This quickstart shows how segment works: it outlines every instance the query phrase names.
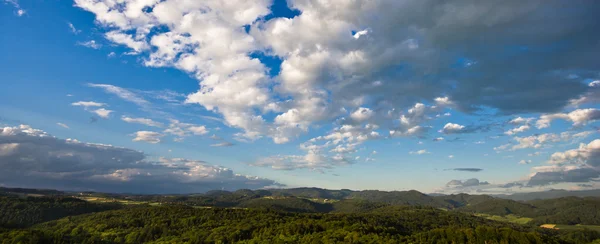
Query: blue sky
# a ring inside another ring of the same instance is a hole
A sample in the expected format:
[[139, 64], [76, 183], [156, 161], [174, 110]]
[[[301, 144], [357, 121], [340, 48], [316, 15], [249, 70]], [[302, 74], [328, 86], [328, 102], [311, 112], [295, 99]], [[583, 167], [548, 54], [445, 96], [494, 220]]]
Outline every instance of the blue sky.
[[49, 187], [72, 190], [148, 192], [195, 192], [213, 189], [310, 186], [339, 189], [419, 190], [425, 192], [497, 193], [554, 189], [592, 189], [600, 187], [600, 150], [599, 129], [600, 65], [597, 61], [599, 35], [594, 29], [600, 4], [589, 2], [562, 8], [560, 1], [517, 3], [502, 5], [455, 0], [439, 5], [432, 1], [330, 1], [302, 0], [276, 1], [225, 1], [195, 2], [141, 0], [118, 3], [108, 0], [42, 1], [3, 0], [0, 5], [0, 52], [1, 87], [0, 92], [0, 165], [9, 169], [0, 184], [8, 186]]

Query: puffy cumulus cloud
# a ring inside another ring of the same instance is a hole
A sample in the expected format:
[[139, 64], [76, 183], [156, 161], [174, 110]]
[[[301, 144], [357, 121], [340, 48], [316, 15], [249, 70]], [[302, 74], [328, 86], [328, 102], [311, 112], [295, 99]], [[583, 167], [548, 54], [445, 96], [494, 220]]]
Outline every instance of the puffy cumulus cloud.
[[[152, 67], [174, 67], [194, 75], [199, 81], [199, 90], [187, 96], [186, 102], [199, 104], [209, 110], [221, 114], [226, 125], [243, 130], [237, 136], [251, 141], [267, 135], [277, 143], [285, 143], [308, 131], [311, 127], [365, 108], [372, 110], [378, 125], [393, 132], [394, 136], [408, 136], [425, 131], [426, 126], [418, 124], [396, 130], [393, 122], [397, 117], [388, 115], [388, 111], [403, 111], [418, 103], [430, 103], [469, 112], [491, 107], [504, 114], [524, 112], [554, 112], [592, 89], [588, 85], [565, 78], [564, 69], [581, 77], [591, 76], [584, 71], [599, 69], [595, 54], [600, 48], [594, 41], [598, 37], [593, 20], [600, 4], [593, 2], [575, 5], [571, 11], [563, 11], [561, 0], [538, 0], [505, 4], [456, 0], [440, 3], [433, 0], [328, 1], [302, 0], [289, 1], [289, 6], [300, 12], [299, 16], [267, 18], [272, 0], [253, 1], [233, 0], [196, 1], [176, 0], [151, 1], [76, 0], [74, 5], [94, 14], [108, 40], [127, 47], [142, 56], [143, 64]], [[274, 77], [269, 77], [268, 69], [257, 56], [262, 55], [281, 59], [280, 72]], [[554, 48], [556, 43], [567, 43], [565, 48]]]
[[178, 159], [168, 159], [162, 158], [157, 161], [147, 159], [144, 153], [130, 149], [106, 145], [81, 142], [74, 139], [61, 139], [54, 137], [43, 131], [23, 125], [16, 127], [5, 127], [0, 129], [0, 184], [11, 185], [25, 187], [45, 187], [69, 190], [90, 190], [108, 192], [161, 193], [185, 193], [202, 192], [214, 189], [223, 189], [234, 190], [242, 188], [259, 188], [279, 184], [274, 181], [257, 177], [236, 174], [230, 169], [209, 164], [198, 160]]
[[513, 137], [514, 143], [504, 144], [500, 146], [494, 148], [494, 150], [499, 151], [511, 150], [512, 151], [516, 150], [532, 148], [537, 149], [542, 148], [546, 146], [550, 146], [551, 143], [564, 142], [575, 142], [583, 139], [593, 134], [593, 131], [584, 131], [579, 133], [571, 132], [563, 132], [559, 134], [549, 133], [542, 134], [529, 136], [525, 137], [519, 137], [517, 136]]
[[509, 135], [513, 135], [519, 133], [524, 132], [530, 129], [531, 127], [528, 125], [523, 125], [509, 130], [504, 133], [504, 134]]
[[151, 131], [138, 131], [133, 134], [134, 137], [133, 141], [141, 142], [145, 142], [155, 144], [160, 142], [162, 137], [164, 137], [164, 135], [160, 133]]
[[[428, 105], [421, 103], [416, 103], [405, 112], [401, 112], [398, 121], [398, 125], [394, 129], [389, 132], [391, 137], [423, 137], [428, 132], [431, 127], [421, 125], [433, 119], [440, 118], [439, 114], [433, 115], [448, 107], [449, 104], [452, 104], [447, 97], [438, 97], [436, 100], [436, 105]], [[387, 114], [394, 114], [395, 110], [391, 110]]]
[[465, 133], [466, 131], [466, 127], [462, 125], [458, 124], [451, 123], [447, 123], [439, 132], [446, 134], [456, 134]]
[[361, 122], [365, 121], [369, 119], [373, 116], [374, 112], [371, 109], [367, 108], [360, 107], [350, 115], [350, 119], [351, 118], [359, 122]]
[[155, 121], [151, 119], [145, 118], [134, 118], [126, 116], [122, 116], [121, 119], [122, 120], [128, 123], [134, 123], [141, 124], [153, 127], [162, 127], [165, 125], [163, 124]]
[[[325, 135], [316, 137], [300, 144], [300, 149], [306, 153], [303, 155], [278, 155], [262, 158], [249, 165], [255, 166], [270, 167], [274, 169], [283, 170], [308, 169], [320, 172], [326, 169], [353, 164], [359, 158], [352, 155], [357, 152], [360, 145], [365, 142], [371, 140], [379, 139], [381, 136], [376, 130], [378, 127], [371, 124], [367, 124], [363, 126], [357, 125], [346, 124], [335, 128]], [[374, 161], [373, 157], [364, 161]]]
[[446, 187], [457, 188], [464, 188], [481, 186], [485, 185], [489, 185], [490, 184], [486, 181], [480, 181], [479, 179], [475, 178], [470, 178], [472, 179], [462, 180], [453, 180], [449, 181], [446, 185]]
[[92, 110], [91, 112], [95, 113], [98, 116], [102, 118], [109, 118], [110, 114], [115, 111], [104, 109], [106, 108], [99, 108], [101, 109]]
[[574, 163], [579, 164], [584, 164], [588, 165], [592, 167], [600, 167], [600, 139], [596, 139], [588, 144], [580, 144], [578, 149], [569, 150], [564, 152], [559, 152], [552, 154], [549, 163], [554, 164]]
[[528, 185], [533, 186], [545, 185], [561, 183], [582, 183], [599, 180], [600, 176], [600, 139], [596, 139], [587, 144], [582, 143], [578, 148], [552, 154], [546, 165], [532, 168], [534, 172], [530, 178]]
[[188, 123], [181, 122], [177, 120], [173, 119], [170, 119], [170, 123], [167, 129], [164, 130], [164, 133], [173, 135], [178, 137], [177, 141], [181, 141], [185, 137], [193, 135], [204, 135], [208, 133], [209, 133], [209, 131], [205, 126]]
[[528, 118], [518, 117], [509, 121], [510, 124], [517, 125], [529, 124], [536, 118]]
[[532, 160], [521, 160], [517, 163], [523, 165], [525, 164], [529, 164], [532, 163]]
[[536, 122], [536, 126], [540, 129], [549, 127], [552, 121], [558, 119], [566, 120], [572, 122], [574, 126], [579, 126], [588, 124], [588, 123], [596, 121], [600, 119], [600, 110], [593, 108], [586, 109], [578, 109], [568, 113], [564, 113], [546, 114], [542, 115]]

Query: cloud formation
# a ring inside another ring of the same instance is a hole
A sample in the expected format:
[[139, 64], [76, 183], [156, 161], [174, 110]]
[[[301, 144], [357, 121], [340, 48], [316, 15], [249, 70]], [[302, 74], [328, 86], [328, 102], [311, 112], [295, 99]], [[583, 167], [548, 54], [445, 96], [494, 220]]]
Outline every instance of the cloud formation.
[[479, 179], [475, 178], [470, 178], [472, 179], [462, 180], [453, 180], [449, 181], [446, 185], [446, 187], [456, 188], [460, 188], [475, 187], [484, 185], [488, 185], [490, 184], [486, 181], [480, 181]]
[[534, 172], [531, 177], [528, 183], [529, 186], [535, 186], [562, 183], [584, 183], [599, 180], [600, 178], [600, 139], [596, 139], [587, 144], [581, 143], [578, 148], [552, 154], [547, 163], [551, 165], [545, 166], [533, 167]]
[[122, 116], [121, 119], [122, 120], [128, 123], [136, 123], [145, 125], [153, 127], [163, 127], [164, 125], [164, 124], [151, 120], [153, 119], [143, 118], [134, 118], [126, 116]]
[[[199, 90], [187, 96], [186, 102], [199, 105], [222, 116], [226, 125], [240, 129], [239, 136], [247, 140], [269, 137], [276, 143], [287, 143], [314, 127], [342, 117], [351, 119], [358, 123], [367, 121], [389, 131], [391, 136], [412, 136], [426, 132], [427, 127], [415, 122], [409, 127], [399, 125], [399, 112], [409, 109], [417, 103], [449, 107], [469, 113], [491, 108], [503, 114], [530, 112], [554, 113], [591, 92], [594, 87], [568, 77], [590, 77], [589, 71], [600, 69], [595, 53], [600, 52], [600, 46], [591, 41], [599, 38], [593, 21], [600, 4], [590, 1], [572, 6], [571, 11], [563, 11], [561, 0], [518, 1], [507, 4], [481, 1], [457, 0], [442, 3], [432, 0], [394, 1], [353, 1], [335, 0], [327, 3], [310, 0], [290, 0], [288, 5], [299, 12], [298, 16], [267, 18], [272, 0], [244, 1], [240, 0], [190, 1], [179, 0], [149, 1], [75, 0], [75, 6], [93, 13], [109, 41], [126, 47], [142, 57], [143, 64], [150, 67], [173, 67], [191, 74], [199, 80]], [[278, 73], [272, 78], [260, 55], [282, 60]]]
[[39, 187], [69, 190], [89, 190], [109, 192], [150, 193], [185, 193], [202, 192], [213, 189], [235, 190], [242, 188], [250, 188], [254, 189], [279, 184], [274, 181], [262, 178], [237, 174], [230, 169], [208, 164], [202, 161], [177, 158], [161, 158], [157, 160], [149, 160], [144, 153], [130, 149], [100, 144], [87, 143], [72, 139], [63, 140], [52, 136], [43, 131], [24, 125], [16, 127], [5, 127], [0, 129], [0, 183], [7, 185], [18, 185], [24, 187]]
[[457, 171], [470, 172], [479, 172], [484, 170], [480, 168], [454, 168], [452, 169], [446, 169], [449, 170]]

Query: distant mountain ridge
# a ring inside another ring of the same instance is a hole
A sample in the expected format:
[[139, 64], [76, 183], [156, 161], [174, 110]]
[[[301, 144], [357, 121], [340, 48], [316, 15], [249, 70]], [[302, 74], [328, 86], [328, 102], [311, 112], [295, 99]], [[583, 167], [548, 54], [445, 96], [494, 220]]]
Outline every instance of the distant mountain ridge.
[[489, 195], [494, 197], [508, 199], [518, 201], [522, 201], [539, 200], [559, 198], [566, 197], [600, 197], [600, 189], [595, 189], [593, 190], [582, 190], [578, 191], [558, 190], [552, 190], [540, 192], [517, 193], [509, 194], [503, 194]]

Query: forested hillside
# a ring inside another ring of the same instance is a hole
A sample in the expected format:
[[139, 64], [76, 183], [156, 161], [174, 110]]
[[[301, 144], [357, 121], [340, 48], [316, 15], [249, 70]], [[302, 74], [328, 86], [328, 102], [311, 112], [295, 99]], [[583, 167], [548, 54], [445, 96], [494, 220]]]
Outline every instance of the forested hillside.
[[[538, 243], [589, 243], [600, 238], [600, 198], [589, 197], [585, 198], [573, 197], [522, 202], [482, 195], [470, 195], [466, 194], [431, 196], [415, 191], [401, 191], [397, 192], [332, 190], [314, 188], [221, 191], [211, 191], [203, 194], [183, 195], [141, 195], [111, 194], [88, 192], [79, 194], [21, 189], [0, 197], [0, 243], [139, 243], [143, 242], [166, 243], [335, 243], [341, 242], [362, 243]], [[556, 230], [538, 228], [543, 224], [563, 224]]]
[[92, 203], [78, 199], [69, 197], [30, 197], [22, 198], [11, 196], [0, 196], [0, 228], [23, 227], [27, 227], [31, 225], [61, 218], [63, 217], [77, 215], [86, 213], [97, 212], [122, 208], [124, 205], [116, 204], [102, 204]]
[[141, 243], [146, 242], [169, 243], [336, 243], [342, 242], [367, 243], [435, 242], [478, 243], [560, 243], [558, 237], [542, 233], [534, 229], [493, 221], [453, 212], [443, 211], [427, 207], [414, 207], [390, 208], [379, 212], [358, 214], [303, 214], [261, 210], [227, 209], [200, 209], [182, 206], [152, 207], [125, 209], [67, 218], [38, 225], [29, 230], [16, 230], [2, 234], [0, 238], [4, 240], [22, 241], [26, 243], [33, 241], [55, 242], [59, 240], [69, 243]]

